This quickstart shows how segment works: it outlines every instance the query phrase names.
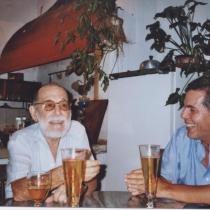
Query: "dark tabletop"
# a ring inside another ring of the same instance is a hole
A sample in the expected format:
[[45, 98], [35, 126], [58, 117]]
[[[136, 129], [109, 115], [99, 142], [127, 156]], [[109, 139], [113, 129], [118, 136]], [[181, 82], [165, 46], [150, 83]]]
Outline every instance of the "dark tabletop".
[[[108, 191], [104, 192], [100, 191], [98, 192], [94, 192], [91, 196], [87, 196], [81, 199], [81, 203], [80, 205], [81, 207], [110, 208], [145, 208], [145, 200], [146, 202], [144, 195], [139, 196], [131, 197], [131, 194], [127, 192], [112, 191]], [[165, 199], [156, 199], [156, 200], [155, 204], [157, 208], [183, 208], [187, 205], [185, 203], [179, 202], [173, 200]], [[21, 202], [17, 202], [12, 200], [8, 200], [5, 205], [6, 206], [33, 206], [33, 204], [31, 201]], [[63, 207], [67, 205], [65, 205], [60, 204], [56, 203], [53, 203], [49, 204], [43, 204], [43, 206], [48, 207]]]

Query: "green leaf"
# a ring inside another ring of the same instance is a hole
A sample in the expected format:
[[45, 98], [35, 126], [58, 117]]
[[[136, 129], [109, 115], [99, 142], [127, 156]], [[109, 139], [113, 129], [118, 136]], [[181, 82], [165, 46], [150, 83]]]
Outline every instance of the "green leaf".
[[184, 93], [180, 95], [179, 99], [178, 103], [179, 101], [179, 111], [184, 105], [184, 99], [186, 94]]
[[201, 28], [201, 31], [205, 30], [204, 29], [208, 31], [209, 33], [210, 31], [210, 21], [208, 18], [203, 24]]
[[88, 8], [88, 12], [93, 13], [95, 13], [96, 9], [97, 10], [99, 2], [98, 0], [93, 0], [90, 4]]
[[180, 89], [181, 88], [176, 88], [176, 91], [175, 92], [170, 94], [167, 100], [165, 105], [174, 104], [178, 102], [179, 102], [180, 98], [180, 94], [178, 93]]
[[66, 43], [67, 44], [69, 44], [71, 41], [71, 43], [75, 42], [76, 38], [75, 34], [72, 32], [68, 32]]
[[92, 74], [94, 72], [95, 58], [92, 56], [88, 56], [87, 62], [87, 66], [88, 74]]
[[89, 29], [91, 26], [90, 16], [89, 18], [87, 14], [82, 14], [84, 15], [81, 15], [79, 20], [79, 24], [77, 28], [77, 30], [81, 38], [84, 38], [87, 33], [88, 33]]
[[166, 8], [160, 13], [156, 13], [155, 17], [154, 18], [154, 19], [161, 18], [166, 18], [170, 20], [173, 20], [179, 18], [179, 17], [184, 15], [185, 13], [183, 7], [183, 6], [176, 7], [170, 6]]
[[64, 44], [63, 42], [61, 45], [61, 52], [63, 52], [66, 46], [65, 42]]
[[59, 40], [60, 42], [61, 32], [58, 32], [55, 37], [54, 41], [54, 45], [58, 44]]

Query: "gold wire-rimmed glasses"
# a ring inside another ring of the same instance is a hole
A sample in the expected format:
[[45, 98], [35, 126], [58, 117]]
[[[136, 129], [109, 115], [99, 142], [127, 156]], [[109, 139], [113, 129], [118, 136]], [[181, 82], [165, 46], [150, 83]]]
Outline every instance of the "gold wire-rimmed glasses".
[[57, 104], [62, 111], [66, 111], [70, 110], [70, 106], [69, 101], [65, 100], [62, 100], [58, 102], [54, 102], [53, 100], [48, 100], [41, 102], [36, 102], [32, 104], [35, 105], [43, 105], [43, 109], [46, 111], [51, 111], [55, 109], [55, 108]]

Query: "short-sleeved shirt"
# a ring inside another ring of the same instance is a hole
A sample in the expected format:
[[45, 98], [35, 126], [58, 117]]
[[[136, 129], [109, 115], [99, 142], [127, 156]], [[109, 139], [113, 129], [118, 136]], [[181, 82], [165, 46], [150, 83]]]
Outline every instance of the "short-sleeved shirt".
[[42, 133], [40, 127], [38, 123], [34, 124], [16, 132], [12, 135], [8, 143], [9, 161], [7, 167], [7, 177], [6, 194], [6, 198], [13, 197], [10, 183], [16, 180], [26, 176], [30, 169], [33, 170], [37, 170], [48, 171], [58, 166], [62, 165], [61, 150], [63, 148], [73, 147], [84, 148], [90, 149], [87, 135], [84, 126], [78, 122], [72, 120], [69, 129], [65, 135], [65, 136], [61, 138], [59, 143], [56, 160], [53, 156], [50, 150], [49, 146]]
[[205, 154], [205, 150], [203, 145], [199, 139], [192, 139], [187, 136], [187, 131], [185, 126], [178, 129], [176, 133], [166, 147], [163, 154], [161, 165], [161, 176], [162, 176], [169, 181], [174, 184], [198, 185], [206, 185], [210, 184], [210, 165], [206, 168], [201, 162], [204, 158]]

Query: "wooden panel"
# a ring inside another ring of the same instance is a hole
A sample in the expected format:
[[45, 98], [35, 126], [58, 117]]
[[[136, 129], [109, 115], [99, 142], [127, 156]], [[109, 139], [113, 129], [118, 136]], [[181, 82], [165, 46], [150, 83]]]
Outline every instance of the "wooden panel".
[[89, 104], [85, 111], [85, 116], [83, 121], [83, 125], [85, 126], [89, 140], [91, 146], [94, 144], [96, 144], [98, 139], [101, 128], [101, 127], [105, 113], [107, 108], [108, 102], [108, 100], [91, 100], [89, 103]]
[[86, 40], [81, 40], [77, 33], [75, 43], [70, 43], [62, 52], [61, 49], [62, 44], [61, 42], [56, 45], [54, 44], [57, 36], [59, 32], [62, 32], [61, 36], [61, 40], [66, 40], [69, 31], [76, 29], [76, 25], [81, 13], [80, 11], [76, 11], [73, 6], [74, 2], [73, 0], [58, 0], [47, 12], [40, 16], [36, 19], [28, 23], [16, 32], [11, 38], [6, 45], [2, 52], [0, 60], [0, 73], [10, 72], [40, 65], [53, 62], [67, 58], [76, 48], [83, 48], [86, 44]]

